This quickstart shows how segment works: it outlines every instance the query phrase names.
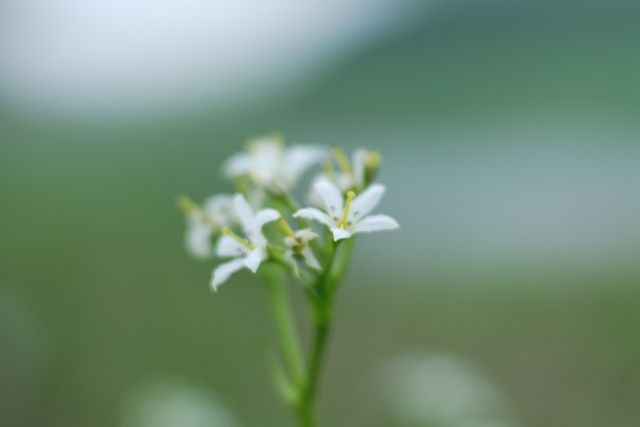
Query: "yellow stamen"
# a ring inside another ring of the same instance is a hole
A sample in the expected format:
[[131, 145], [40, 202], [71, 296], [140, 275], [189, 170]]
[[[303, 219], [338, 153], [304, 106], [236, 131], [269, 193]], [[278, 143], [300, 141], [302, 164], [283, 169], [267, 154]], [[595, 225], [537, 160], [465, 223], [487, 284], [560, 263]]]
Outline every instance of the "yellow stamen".
[[243, 239], [232, 231], [227, 227], [222, 228], [222, 234], [230, 237], [236, 241], [236, 242], [244, 247], [250, 251], [255, 249], [255, 246], [248, 242]]
[[356, 196], [356, 195], [353, 191], [349, 191], [347, 195], [347, 197], [342, 217], [338, 223], [338, 227], [339, 227], [347, 230], [349, 213], [351, 205]]
[[285, 234], [292, 238], [296, 239], [295, 233], [289, 225], [284, 218], [280, 217], [282, 218], [278, 219], [278, 223], [282, 229]]
[[332, 146], [332, 151], [333, 155], [337, 162], [341, 170], [345, 174], [350, 174], [352, 171], [351, 165], [347, 156], [345, 152], [337, 145]]

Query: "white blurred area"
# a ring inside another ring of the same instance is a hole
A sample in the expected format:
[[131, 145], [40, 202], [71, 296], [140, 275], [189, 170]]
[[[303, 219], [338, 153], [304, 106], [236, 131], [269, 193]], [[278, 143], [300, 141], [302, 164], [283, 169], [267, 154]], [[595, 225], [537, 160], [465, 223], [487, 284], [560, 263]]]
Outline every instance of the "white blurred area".
[[121, 425], [123, 427], [236, 427], [240, 426], [236, 418], [214, 393], [206, 389], [195, 386], [181, 380], [171, 379], [148, 385], [133, 392], [124, 402]]
[[408, 17], [412, 2], [405, 0], [331, 0], [319, 2], [241, 0], [227, 1], [195, 0], [190, 1], [166, 0], [6, 0], [0, 6], [0, 93], [11, 105], [57, 113], [127, 115], [196, 107], [201, 104], [241, 103], [291, 87], [295, 83], [310, 78], [367, 40], [393, 28], [395, 24]]
[[389, 362], [383, 370], [383, 383], [382, 387], [386, 394], [385, 403], [394, 425], [412, 427], [521, 427], [506, 397], [485, 373], [471, 362], [455, 355], [443, 353], [427, 353], [401, 356]]

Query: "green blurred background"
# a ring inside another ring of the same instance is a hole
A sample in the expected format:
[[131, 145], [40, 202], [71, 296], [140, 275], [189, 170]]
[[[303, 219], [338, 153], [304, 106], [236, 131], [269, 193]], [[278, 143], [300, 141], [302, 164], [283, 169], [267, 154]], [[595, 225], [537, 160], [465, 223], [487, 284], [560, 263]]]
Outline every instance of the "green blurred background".
[[[226, 47], [239, 32], [242, 43], [222, 56], [188, 62], [191, 43], [198, 59], [210, 52], [204, 37], [182, 38], [183, 27], [148, 25], [145, 42], [160, 48], [162, 62], [152, 55], [138, 62], [134, 77], [157, 82], [139, 93], [118, 37], [111, 52], [102, 45], [73, 55], [56, 55], [67, 38], [46, 44], [62, 27], [51, 24], [46, 34], [36, 32], [57, 2], [7, 2], [1, 9], [0, 132], [0, 426], [143, 426], [133, 415], [144, 392], [170, 383], [187, 402], [190, 390], [211, 407], [224, 406], [240, 426], [289, 426], [292, 421], [270, 385], [262, 350], [272, 334], [264, 292], [247, 272], [237, 275], [214, 296], [207, 285], [212, 264], [190, 260], [183, 247], [184, 219], [175, 206], [176, 195], [187, 192], [197, 200], [230, 188], [218, 171], [225, 158], [242, 148], [247, 137], [278, 129], [293, 143], [322, 143], [379, 149], [386, 159], [380, 179], [389, 187], [379, 211], [393, 215], [403, 225], [399, 232], [362, 237], [337, 307], [337, 319], [320, 396], [321, 418], [324, 426], [463, 426], [463, 422], [403, 420], [388, 391], [403, 387], [400, 374], [388, 381], [389, 366], [408, 355], [446, 354], [471, 363], [502, 398], [494, 422], [466, 421], [465, 426], [542, 426], [546, 427], [637, 426], [640, 419], [640, 144], [640, 4], [628, 1], [392, 1], [329, 2], [325, 8], [277, 2], [270, 13], [246, 1], [238, 12], [198, 2], [203, 11], [229, 19], [229, 41], [221, 31], [216, 42]], [[271, 59], [264, 55], [264, 35], [251, 24], [274, 18], [273, 28], [286, 29]], [[94, 3], [107, 28], [148, 13], [132, 13], [122, 1], [106, 14]], [[89, 3], [58, 0], [63, 17], [96, 18]], [[220, 64], [233, 63], [241, 53], [249, 58], [249, 75], [216, 74]], [[95, 57], [109, 64], [122, 61], [124, 69], [77, 68]], [[165, 75], [155, 68], [181, 60], [189, 65]], [[317, 22], [314, 36], [306, 39], [304, 22]], [[212, 421], [192, 424], [226, 427], [234, 422]], [[194, 7], [168, 2], [163, 11]], [[447, 387], [437, 375], [427, 387]], [[86, 25], [67, 37], [81, 40]], [[299, 297], [296, 306], [302, 318], [304, 307]], [[126, 40], [136, 46], [136, 32]]]

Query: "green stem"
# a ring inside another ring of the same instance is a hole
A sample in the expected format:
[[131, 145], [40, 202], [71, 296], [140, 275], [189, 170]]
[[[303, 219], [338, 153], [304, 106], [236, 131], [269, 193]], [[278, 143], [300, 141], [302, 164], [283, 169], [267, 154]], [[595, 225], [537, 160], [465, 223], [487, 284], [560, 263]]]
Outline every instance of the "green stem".
[[297, 332], [289, 298], [285, 285], [282, 269], [277, 266], [269, 265], [264, 265], [261, 269], [261, 274], [265, 281], [278, 336], [280, 341], [284, 360], [290, 370], [290, 374], [296, 383], [300, 381], [304, 378], [304, 364]]
[[327, 256], [327, 261], [323, 272], [318, 279], [315, 287], [316, 293], [307, 293], [313, 317], [314, 336], [304, 385], [301, 391], [300, 400], [298, 408], [298, 416], [301, 427], [316, 427], [315, 405], [318, 383], [325, 356], [332, 323], [334, 294], [337, 287], [344, 277], [352, 246], [351, 242], [342, 246], [336, 265], [336, 256], [342, 242], [331, 242]]
[[298, 409], [301, 427], [315, 427], [316, 423], [315, 410], [315, 397], [317, 389], [319, 374], [320, 374], [326, 350], [331, 324], [330, 310], [327, 310], [327, 314], [322, 315], [323, 320], [316, 322], [314, 330], [314, 340], [307, 372], [307, 376]]

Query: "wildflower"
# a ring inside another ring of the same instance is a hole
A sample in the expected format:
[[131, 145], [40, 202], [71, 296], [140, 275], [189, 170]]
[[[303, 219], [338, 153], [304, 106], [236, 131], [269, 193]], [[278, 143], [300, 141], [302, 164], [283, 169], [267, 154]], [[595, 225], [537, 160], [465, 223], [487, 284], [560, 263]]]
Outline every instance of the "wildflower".
[[185, 244], [188, 250], [194, 257], [201, 258], [209, 258], [212, 254], [212, 240], [215, 234], [220, 231], [223, 227], [231, 225], [234, 221], [232, 214], [232, 196], [228, 195], [217, 195], [209, 198], [204, 202], [203, 208], [200, 207], [187, 196], [181, 197], [179, 201], [180, 206], [186, 214], [187, 222], [187, 231], [185, 235]]
[[357, 233], [397, 229], [399, 224], [392, 218], [386, 215], [368, 215], [376, 207], [385, 191], [385, 187], [380, 184], [373, 184], [357, 197], [353, 191], [348, 192], [345, 201], [340, 191], [331, 181], [324, 179], [316, 182], [314, 189], [322, 201], [326, 212], [313, 208], [304, 208], [295, 213], [293, 217], [311, 219], [317, 221], [329, 227], [332, 232], [334, 241], [348, 238]]
[[372, 182], [375, 178], [381, 162], [381, 155], [376, 151], [361, 148], [354, 150], [350, 162], [345, 152], [335, 145], [332, 149], [333, 155], [339, 167], [339, 172], [333, 174], [333, 169], [330, 163], [325, 165], [325, 173], [329, 179], [333, 181], [342, 192], [346, 193], [351, 190], [360, 191]]
[[266, 258], [266, 252], [267, 240], [262, 232], [262, 227], [267, 223], [277, 220], [281, 216], [275, 209], [262, 209], [255, 213], [242, 194], [236, 194], [233, 199], [234, 210], [246, 238], [244, 238], [234, 233], [227, 227], [222, 229], [222, 236], [217, 243], [216, 254], [221, 257], [233, 257], [234, 259], [220, 265], [214, 270], [211, 285], [214, 291], [235, 272], [245, 267], [255, 273]]
[[309, 244], [310, 241], [318, 237], [319, 237], [316, 233], [309, 229], [304, 229], [294, 232], [284, 219], [285, 218], [280, 218], [278, 221], [286, 235], [284, 241], [287, 248], [284, 255], [285, 259], [293, 266], [295, 276], [299, 276], [299, 268], [295, 257], [301, 257], [308, 266], [318, 270], [322, 269]]
[[248, 175], [259, 186], [277, 193], [284, 193], [290, 190], [309, 167], [327, 157], [324, 149], [312, 146], [293, 146], [285, 148], [282, 139], [276, 136], [269, 136], [260, 138], [251, 142], [246, 153], [237, 154], [228, 160], [225, 166], [225, 174], [231, 178], [235, 178], [242, 175]]

